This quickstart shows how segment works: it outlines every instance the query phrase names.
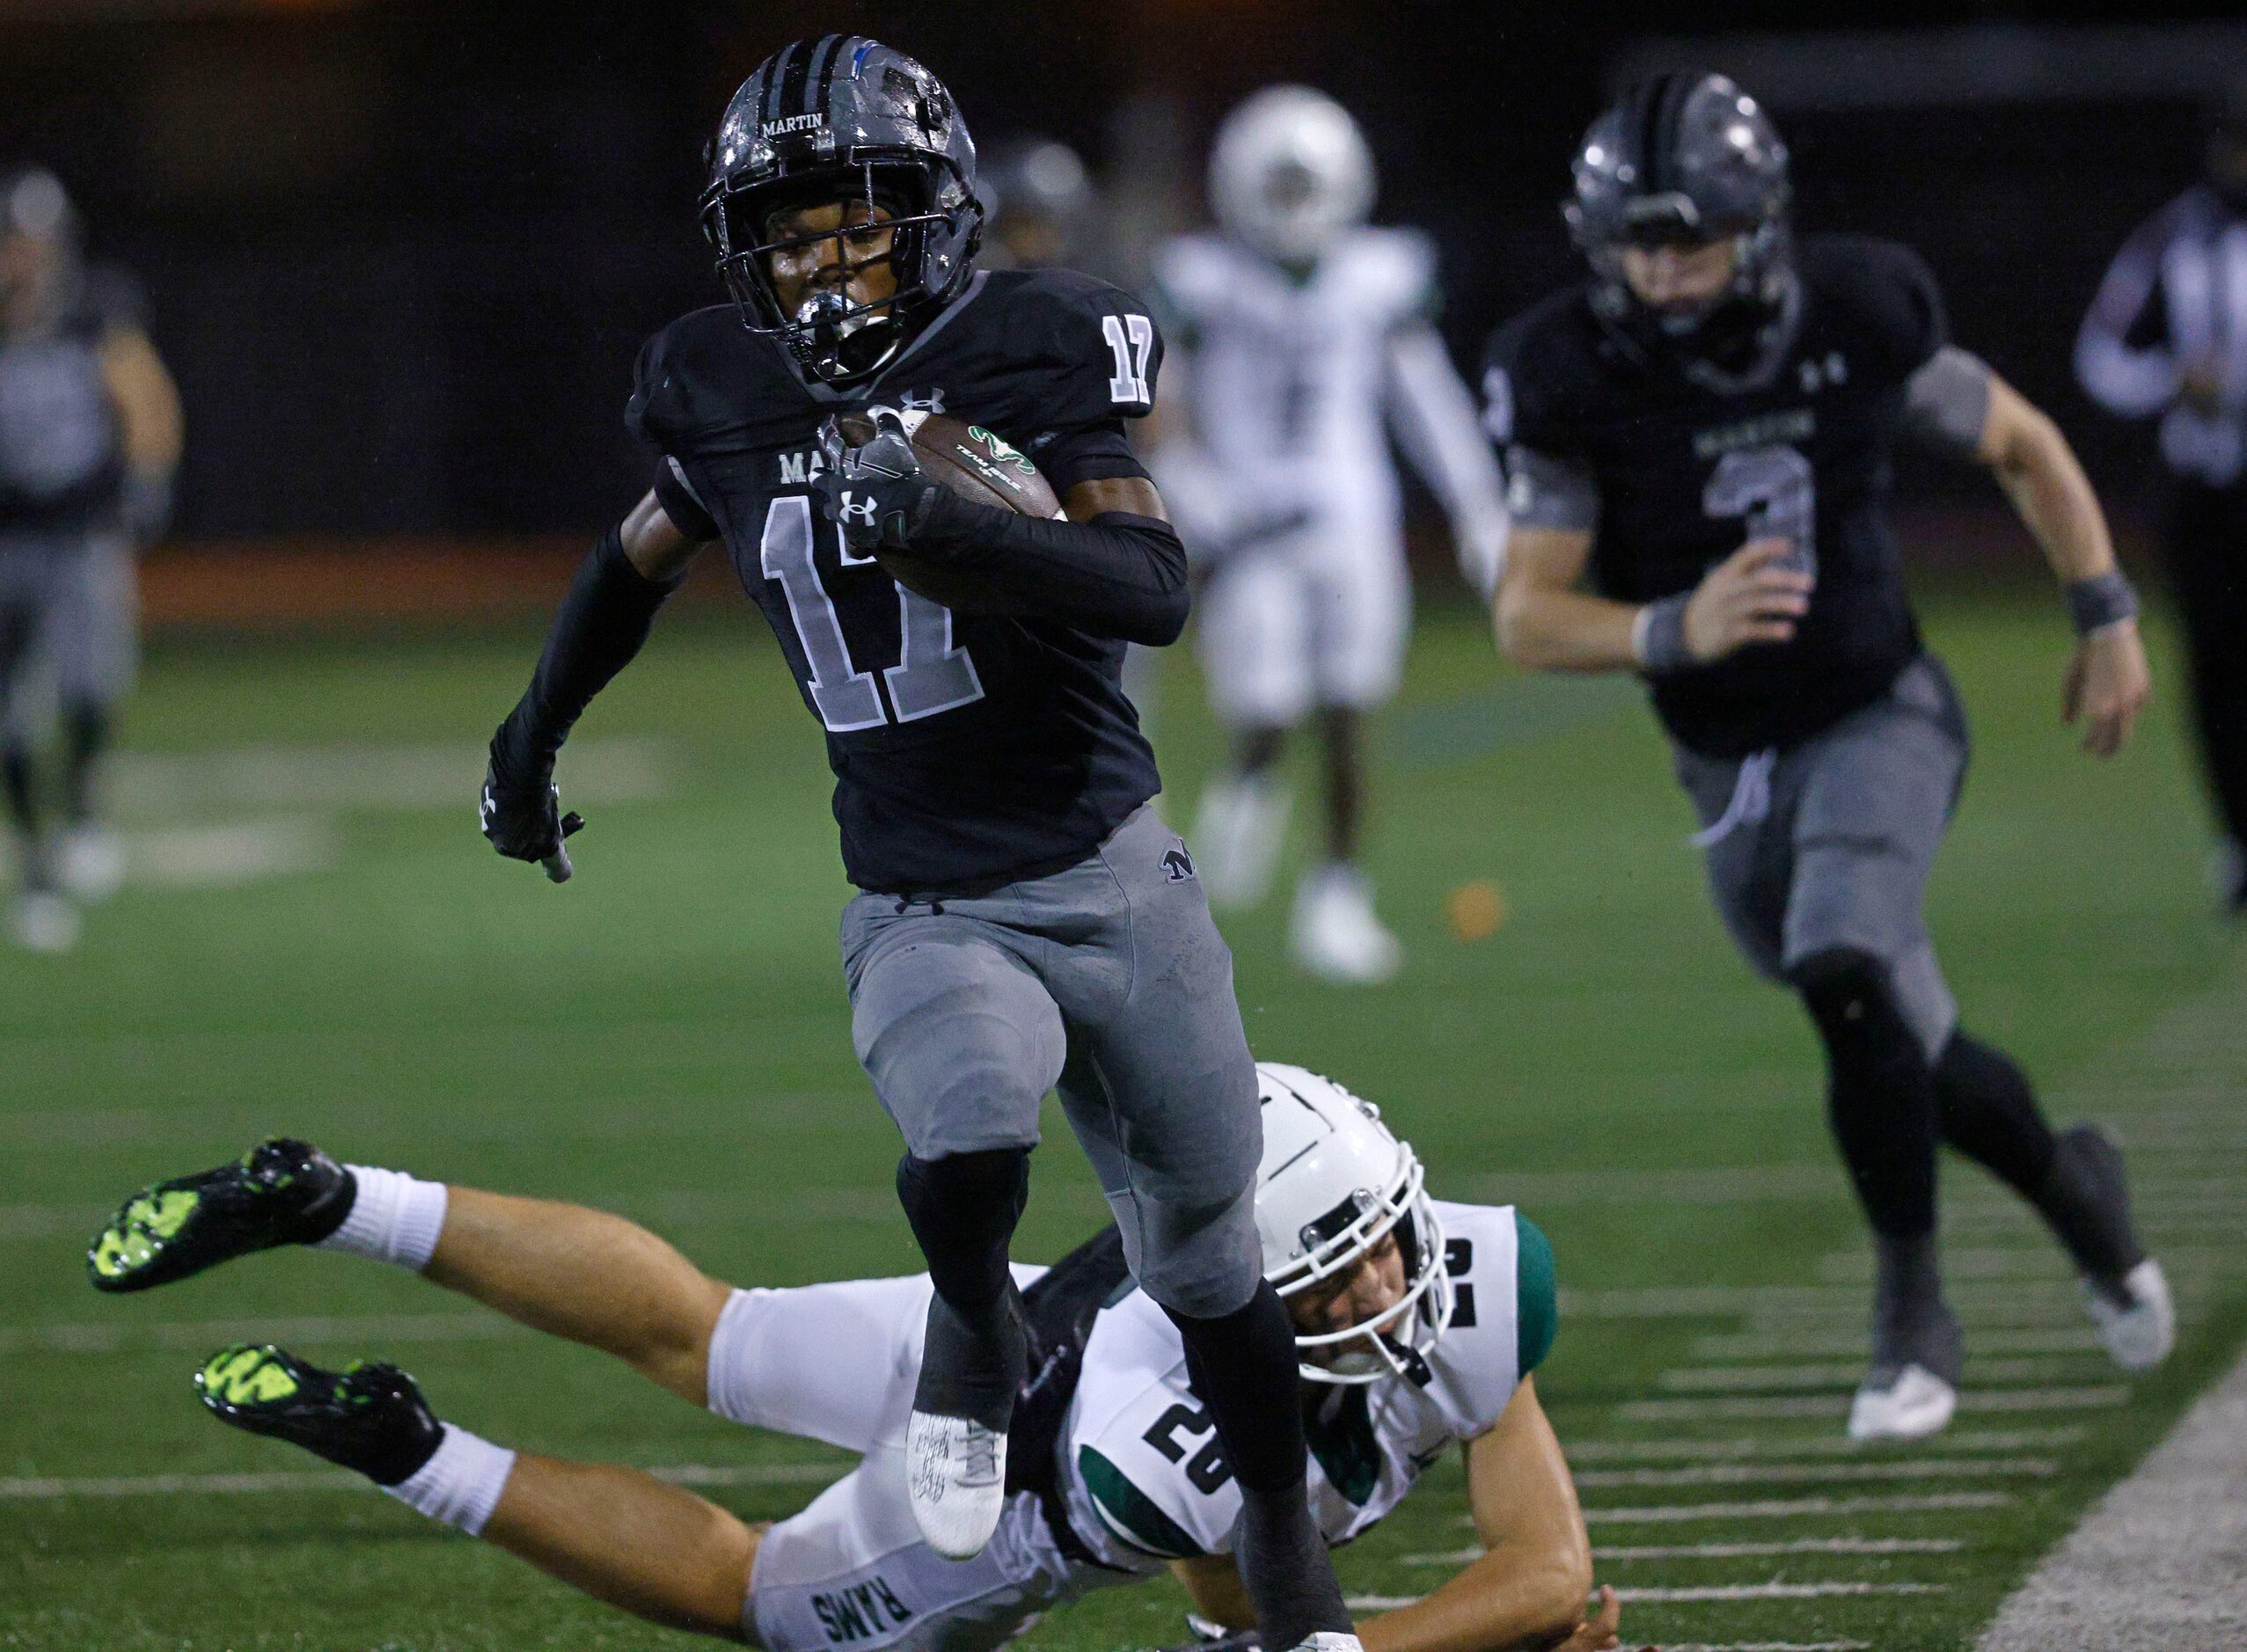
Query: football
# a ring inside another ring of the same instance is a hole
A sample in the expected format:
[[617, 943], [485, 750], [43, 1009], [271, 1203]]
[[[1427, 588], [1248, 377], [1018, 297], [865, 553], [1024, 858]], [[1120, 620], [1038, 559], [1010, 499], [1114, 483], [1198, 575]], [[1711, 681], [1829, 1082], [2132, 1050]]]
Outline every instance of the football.
[[[914, 450], [929, 478], [970, 501], [1050, 519], [1064, 514], [1053, 489], [1026, 456], [990, 431], [948, 415], [909, 408], [901, 416]], [[907, 588], [957, 612], [993, 612], [984, 584], [974, 573], [903, 552], [880, 550], [875, 552], [885, 572]], [[871, 422], [853, 415], [842, 420], [845, 435], [855, 442], [871, 438]]]

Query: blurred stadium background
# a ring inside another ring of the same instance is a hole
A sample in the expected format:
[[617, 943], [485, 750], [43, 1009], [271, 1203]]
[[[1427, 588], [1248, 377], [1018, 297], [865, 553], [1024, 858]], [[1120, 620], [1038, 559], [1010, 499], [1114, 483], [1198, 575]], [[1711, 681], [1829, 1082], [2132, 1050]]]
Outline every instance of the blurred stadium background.
[[[1075, 144], [1109, 194], [1102, 258], [1128, 277], [1154, 236], [1198, 221], [1202, 144], [1225, 107], [1275, 77], [1322, 85], [1364, 121], [1382, 170], [1378, 219], [1427, 228], [1442, 251], [1449, 341], [1469, 366], [1489, 326], [1575, 270], [1556, 211], [1570, 146], [1604, 91], [1658, 62], [1724, 68], [1763, 98], [1793, 144], [1803, 224], [1896, 236], [1921, 250], [1947, 289], [1957, 334], [2063, 423], [2138, 559], [2159, 497], [2149, 439], [2095, 414], [2068, 374], [2073, 333], [2114, 247], [2198, 172], [2199, 99], [2247, 66], [2247, 26], [2225, 7], [1868, 5], [1842, 33], [1802, 27], [1800, 9], [1116, 0], [1100, 5], [458, 4], [5, 0], [0, 6], [0, 157], [53, 166], [80, 204], [92, 254], [137, 274], [188, 421], [173, 534], [145, 564], [149, 661], [115, 784], [135, 879], [69, 958], [0, 961], [0, 1647], [648, 1647], [685, 1643], [586, 1605], [516, 1566], [208, 1424], [187, 1383], [208, 1348], [282, 1321], [310, 1353], [396, 1356], [465, 1422], [523, 1444], [678, 1468], [760, 1518], [799, 1506], [831, 1465], [642, 1394], [590, 1356], [537, 1343], [403, 1281], [289, 1257], [126, 1304], [95, 1301], [76, 1248], [117, 1195], [288, 1128], [360, 1159], [626, 1209], [746, 1283], [913, 1267], [887, 1187], [894, 1142], [851, 1060], [831, 946], [840, 881], [818, 747], [760, 625], [714, 579], [585, 723], [562, 778], [594, 821], [567, 892], [491, 859], [470, 821], [483, 742], [528, 673], [543, 615], [589, 538], [646, 486], [620, 414], [633, 351], [665, 318], [718, 296], [692, 214], [704, 136], [739, 77], [785, 38], [833, 26], [892, 40], [945, 76], [984, 142], [1034, 131]], [[2128, 759], [2095, 771], [2055, 727], [2064, 622], [2028, 543], [1979, 477], [1926, 463], [1904, 478], [1921, 592], [1978, 720], [1975, 798], [1935, 888], [1951, 970], [1987, 1028], [2033, 1065], [2060, 1112], [2109, 1117], [2130, 1144], [2188, 1317], [2182, 1357], [2128, 1391], [2085, 1351], [2056, 1258], [1980, 1183], [1957, 1208], [1951, 1241], [1980, 1358], [1960, 1428], [1915, 1459], [1827, 1451], [1855, 1371], [1863, 1241], [1822, 1127], [1809, 1032], [1733, 959], [1702, 899], [1653, 730], [1623, 685], [1523, 681], [1495, 661], [1478, 616], [1435, 577], [1403, 699], [1388, 715], [1373, 864], [1411, 961], [1394, 985], [1343, 996], [1290, 974], [1273, 914], [1229, 925], [1259, 1050], [1328, 1069], [1383, 1100], [1448, 1195], [1519, 1200], [1553, 1235], [1568, 1296], [1545, 1395], [1578, 1467], [1630, 1643], [1964, 1646], [2024, 1569], [2163, 1429], [2246, 1331], [2243, 966], [2200, 881], [2207, 838], [2174, 692]], [[1451, 1468], [1343, 1565], [1365, 1596], [1416, 1594], [1466, 1537]], [[1166, 1589], [1109, 1596], [1042, 1626], [1030, 1645], [1081, 1648], [1177, 1639], [1179, 1598]], [[1168, 664], [1157, 744], [1180, 813], [1217, 749], [1184, 654]], [[1046, 1152], [1020, 1254], [1058, 1254], [1098, 1213], [1080, 1163]], [[1446, 898], [1481, 880], [1500, 891], [1495, 934], [1458, 939]], [[2162, 620], [2156, 670], [2178, 676]]]

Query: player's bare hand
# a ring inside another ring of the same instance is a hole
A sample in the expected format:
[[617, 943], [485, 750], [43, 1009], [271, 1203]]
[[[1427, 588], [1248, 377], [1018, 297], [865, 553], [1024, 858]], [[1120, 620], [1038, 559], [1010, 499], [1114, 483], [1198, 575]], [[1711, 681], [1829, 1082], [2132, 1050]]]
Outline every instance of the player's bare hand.
[[1550, 1652], [1617, 1652], [1619, 1646], [1620, 1604], [1614, 1588], [1603, 1584], [1598, 1590], [1587, 1617], [1568, 1638], [1555, 1644]]
[[1781, 537], [1753, 540], [1705, 575], [1686, 606], [1683, 628], [1687, 650], [1697, 662], [1709, 664], [1753, 643], [1784, 643], [1793, 638], [1797, 623], [1808, 610], [1814, 576], [1797, 564], [1795, 544]]
[[2080, 640], [2068, 667], [2064, 683], [2063, 721], [2070, 725], [2082, 721], [2083, 749], [2098, 757], [2114, 757], [2129, 740], [2151, 693], [2150, 673], [2136, 622], [2126, 620], [2105, 627]]

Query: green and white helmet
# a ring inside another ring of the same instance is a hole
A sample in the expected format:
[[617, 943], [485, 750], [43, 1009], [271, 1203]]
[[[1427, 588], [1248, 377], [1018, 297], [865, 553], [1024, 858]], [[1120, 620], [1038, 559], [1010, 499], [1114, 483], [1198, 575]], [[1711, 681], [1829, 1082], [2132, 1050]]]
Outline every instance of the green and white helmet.
[[1228, 114], [1217, 135], [1210, 163], [1209, 195], [1219, 222], [1230, 234], [1254, 250], [1285, 265], [1314, 263], [1336, 238], [1365, 220], [1373, 203], [1376, 186], [1372, 156], [1353, 118], [1333, 99], [1307, 86], [1284, 84], [1264, 88]]
[[1424, 1188], [1424, 1169], [1411, 1148], [1381, 1122], [1379, 1109], [1329, 1079], [1286, 1063], [1257, 1064], [1263, 1138], [1255, 1203], [1265, 1276], [1285, 1299], [1346, 1276], [1394, 1234], [1402, 1254], [1407, 1288], [1399, 1302], [1372, 1319], [1343, 1331], [1297, 1336], [1301, 1374], [1307, 1382], [1361, 1386], [1408, 1372], [1447, 1331], [1455, 1298], [1445, 1266], [1445, 1237]]

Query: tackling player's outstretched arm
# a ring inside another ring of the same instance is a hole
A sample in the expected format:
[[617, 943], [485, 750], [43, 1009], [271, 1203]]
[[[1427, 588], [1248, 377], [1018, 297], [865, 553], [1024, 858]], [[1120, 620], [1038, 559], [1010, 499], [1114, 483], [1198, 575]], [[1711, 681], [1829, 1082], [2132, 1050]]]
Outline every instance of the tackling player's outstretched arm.
[[1926, 440], [1965, 450], [1991, 471], [2061, 582], [2080, 638], [2064, 685], [2063, 720], [2084, 724], [2083, 746], [2095, 756], [2112, 756], [2127, 742], [2151, 692], [2149, 673], [2137, 626], [2135, 595], [2118, 568], [2104, 512], [2068, 441], [2053, 421], [1977, 358], [1954, 347], [1945, 347], [1914, 374], [1907, 390], [1913, 427]]
[[647, 494], [618, 526], [604, 535], [582, 566], [557, 615], [529, 689], [494, 735], [480, 810], [484, 834], [502, 856], [542, 864], [553, 881], [566, 881], [573, 873], [564, 840], [583, 825], [582, 816], [561, 815], [553, 777], [555, 758], [574, 724], [597, 693], [634, 657], [648, 635], [655, 613], [684, 576], [691, 560], [710, 539], [706, 519], [682, 525], [656, 491]]
[[[1615, 1646], [1619, 1612], [1613, 1593], [1604, 1590], [1587, 1616], [1593, 1572], [1589, 1543], [1567, 1464], [1535, 1393], [1533, 1378], [1525, 1378], [1494, 1428], [1465, 1444], [1470, 1508], [1486, 1552], [1424, 1600], [1358, 1625], [1365, 1652], [1595, 1652]], [[1171, 1568], [1206, 1623], [1233, 1630], [1254, 1621], [1231, 1556], [1208, 1555], [1172, 1562]]]

